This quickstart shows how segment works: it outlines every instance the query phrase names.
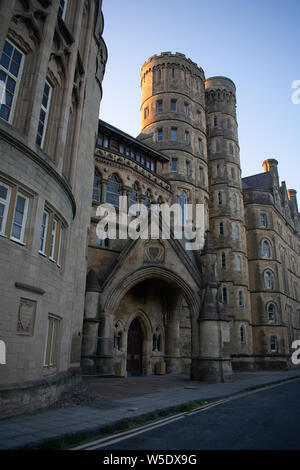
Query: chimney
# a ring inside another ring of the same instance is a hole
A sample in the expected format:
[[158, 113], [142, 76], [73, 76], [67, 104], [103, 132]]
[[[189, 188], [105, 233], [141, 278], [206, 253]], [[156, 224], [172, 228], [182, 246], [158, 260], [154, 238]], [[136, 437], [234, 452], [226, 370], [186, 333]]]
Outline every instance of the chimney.
[[279, 187], [279, 183], [278, 166], [278, 161], [275, 159], [268, 159], [264, 161], [262, 166], [263, 166], [265, 172], [270, 172], [272, 181], [272, 185]]
[[297, 215], [298, 213], [297, 195], [297, 191], [293, 189], [289, 189], [288, 191], [288, 195], [290, 202], [290, 203], [292, 210], [293, 215]]

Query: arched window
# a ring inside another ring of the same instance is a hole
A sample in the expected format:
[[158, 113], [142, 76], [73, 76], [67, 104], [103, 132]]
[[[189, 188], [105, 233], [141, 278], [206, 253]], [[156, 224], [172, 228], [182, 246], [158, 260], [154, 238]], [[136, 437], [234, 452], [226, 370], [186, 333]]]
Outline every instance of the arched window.
[[220, 177], [221, 176], [221, 172], [220, 165], [217, 165], [217, 176]]
[[243, 324], [240, 328], [240, 340], [243, 345], [244, 343], [245, 345], [246, 341], [245, 326], [244, 328]]
[[94, 173], [93, 193], [93, 198], [92, 196], [93, 202], [101, 203], [100, 202], [100, 194], [101, 182], [101, 178], [99, 173], [96, 169]]
[[275, 319], [275, 308], [274, 304], [269, 304], [267, 309], [268, 315], [269, 322], [270, 321], [274, 321]]
[[220, 235], [224, 235], [224, 225], [222, 221], [219, 226], [219, 231]]
[[263, 257], [270, 258], [271, 253], [270, 246], [269, 242], [265, 240], [262, 243], [262, 255]]
[[114, 175], [109, 178], [107, 186], [106, 195], [106, 202], [111, 204], [115, 206], [115, 207], [119, 207], [119, 199], [121, 186], [119, 181], [117, 177]]
[[218, 204], [221, 205], [222, 205], [222, 193], [220, 192], [218, 192]]
[[265, 271], [264, 276], [264, 284], [266, 289], [273, 289], [273, 276], [271, 272], [269, 271]]
[[157, 341], [157, 349], [158, 351], [162, 351], [162, 344], [161, 335], [159, 334]]
[[187, 202], [187, 198], [185, 192], [181, 192], [181, 193], [179, 197], [179, 202], [181, 209], [181, 223], [184, 224], [186, 223], [186, 208], [185, 206]]
[[228, 303], [228, 299], [227, 288], [225, 287], [223, 287], [222, 292], [223, 299], [223, 303], [226, 304]]
[[234, 237], [237, 241], [239, 238], [239, 228], [238, 226], [234, 226]]
[[152, 350], [155, 351], [158, 349], [157, 346], [157, 337], [155, 333], [153, 336], [153, 341]]
[[237, 207], [237, 197], [234, 193], [232, 200], [233, 204], [233, 208], [236, 209]]
[[129, 206], [131, 206], [137, 203], [138, 201], [138, 189], [136, 184], [134, 184], [132, 188], [132, 190], [129, 197]]
[[242, 291], [239, 291], [238, 296], [239, 302], [239, 306], [242, 307], [244, 306], [244, 302], [243, 293]]
[[236, 258], [236, 270], [240, 272], [241, 270], [241, 258], [242, 257], [238, 256]]
[[148, 211], [149, 210], [151, 206], [151, 200], [150, 191], [148, 190], [145, 195], [145, 199], [144, 199], [143, 203], [146, 207]]
[[222, 268], [226, 268], [226, 254], [224, 253], [222, 253], [221, 260]]

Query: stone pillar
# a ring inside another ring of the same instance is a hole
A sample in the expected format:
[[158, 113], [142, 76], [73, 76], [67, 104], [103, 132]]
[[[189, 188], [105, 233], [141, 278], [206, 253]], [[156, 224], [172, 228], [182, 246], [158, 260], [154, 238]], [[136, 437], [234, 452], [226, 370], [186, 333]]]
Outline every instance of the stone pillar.
[[198, 357], [193, 357], [191, 369], [191, 378], [195, 380], [206, 380], [216, 382], [221, 382], [230, 381], [232, 377], [232, 370], [230, 352], [230, 331], [229, 320], [223, 306], [218, 300], [218, 289], [219, 285], [216, 274], [216, 253], [210, 242], [209, 232], [207, 232], [204, 250], [201, 256], [201, 265], [203, 282], [202, 301], [198, 322], [199, 322], [199, 353]]
[[168, 322], [166, 326], [165, 357], [167, 373], [177, 373], [181, 372], [180, 350], [179, 346], [180, 342], [179, 322], [176, 316], [174, 311], [172, 317]]

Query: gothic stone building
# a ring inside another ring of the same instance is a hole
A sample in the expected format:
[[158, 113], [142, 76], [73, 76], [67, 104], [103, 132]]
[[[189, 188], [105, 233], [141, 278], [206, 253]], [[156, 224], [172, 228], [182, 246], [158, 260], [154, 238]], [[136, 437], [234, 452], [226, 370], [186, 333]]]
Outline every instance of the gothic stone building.
[[[300, 272], [300, 225], [295, 190], [287, 190], [285, 183], [279, 185], [276, 159], [268, 159], [263, 163], [264, 173], [242, 179], [241, 175], [236, 110], [236, 91], [234, 83], [224, 76], [205, 79], [203, 70], [182, 54], [166, 52], [150, 58], [143, 66], [141, 72], [142, 103], [141, 108], [141, 132], [137, 139], [100, 120], [96, 150], [93, 196], [88, 252], [88, 269], [82, 345], [82, 368], [86, 372], [121, 375], [190, 372], [194, 379], [229, 380], [233, 370], [248, 370], [291, 367], [292, 341], [300, 338], [299, 276]], [[100, 203], [110, 203], [119, 210], [119, 198], [122, 194], [128, 196], [128, 206], [141, 201], [149, 208], [151, 203], [202, 203], [205, 207], [205, 230], [207, 234], [204, 248], [197, 252], [186, 251], [178, 240], [145, 240], [99, 239], [96, 230], [98, 220], [96, 209]]]
[[[2, 416], [49, 405], [78, 378], [80, 369], [89, 373], [127, 375], [189, 372], [195, 380], [230, 381], [232, 370], [291, 367], [291, 341], [300, 337], [300, 308], [298, 288], [300, 268], [299, 217], [295, 191], [279, 186], [276, 160], [265, 160], [263, 174], [241, 179], [236, 113], [235, 85], [226, 77], [205, 78], [203, 70], [182, 54], [163, 53], [152, 57], [142, 66], [142, 130], [136, 139], [98, 119], [107, 51], [102, 38], [103, 20], [100, 0], [78, 0], [74, 9], [70, 0], [1, 0], [0, 65], [0, 247], [1, 265], [0, 344], [6, 346], [6, 364], [0, 364], [0, 407]], [[97, 208], [102, 201], [112, 204], [118, 209], [119, 195], [128, 195], [129, 205], [140, 200], [149, 208], [152, 203], [191, 203], [195, 211], [197, 202], [204, 205], [205, 244], [200, 251], [186, 251], [185, 242], [175, 239], [100, 239], [97, 235]]]
[[94, 166], [94, 155], [103, 77], [107, 53], [102, 37], [103, 19], [101, 8], [102, 0], [76, 0], [76, 9], [70, 0], [2, 0], [0, 6], [0, 210], [0, 255], [1, 261], [0, 284], [0, 340], [6, 347], [6, 364], [0, 364], [0, 417], [48, 405], [79, 376], [81, 339], [84, 303], [84, 289], [87, 269], [86, 250]]

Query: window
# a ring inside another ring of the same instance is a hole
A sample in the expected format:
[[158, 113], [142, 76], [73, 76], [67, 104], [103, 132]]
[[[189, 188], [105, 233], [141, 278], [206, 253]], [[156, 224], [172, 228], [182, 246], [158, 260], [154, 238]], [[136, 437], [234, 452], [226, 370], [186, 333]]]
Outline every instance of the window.
[[221, 172], [220, 165], [217, 165], [217, 176], [220, 177], [221, 176]]
[[204, 183], [204, 171], [202, 167], [200, 167], [199, 170], [199, 179], [200, 183]]
[[179, 197], [179, 202], [181, 209], [181, 223], [184, 224], [186, 223], [186, 208], [185, 206], [187, 202], [186, 194], [183, 192], [182, 192]]
[[260, 226], [262, 227], [266, 227], [266, 215], [264, 214], [260, 214]]
[[93, 202], [101, 203], [100, 202], [100, 193], [101, 183], [101, 179], [100, 175], [96, 169], [94, 173], [93, 192], [93, 197], [92, 195]]
[[156, 106], [157, 112], [159, 113], [163, 111], [163, 104], [162, 100], [158, 100], [160, 101], [157, 101]]
[[118, 179], [115, 175], [114, 175], [109, 178], [109, 179], [106, 192], [106, 202], [111, 204], [115, 206], [115, 207], [119, 207], [119, 199], [121, 186]]
[[63, 20], [64, 20], [67, 6], [67, 0], [60, 0], [59, 8], [58, 13], [58, 17], [62, 19]]
[[119, 330], [119, 332], [115, 334], [114, 339], [114, 349], [119, 350], [121, 350], [121, 342], [122, 334]]
[[237, 197], [234, 193], [232, 200], [233, 205], [233, 209], [237, 209]]
[[198, 149], [199, 153], [203, 154], [202, 153], [203, 149], [202, 145], [202, 141], [199, 137], [198, 142]]
[[246, 342], [245, 327], [242, 325], [240, 328], [240, 340], [242, 344], [245, 344]]
[[224, 235], [224, 225], [222, 221], [219, 226], [219, 231], [220, 235]]
[[177, 139], [177, 128], [172, 128], [171, 131], [171, 139], [172, 141], [176, 141]]
[[137, 203], [138, 201], [138, 189], [136, 184], [134, 184], [132, 188], [132, 190], [129, 197], [129, 206], [131, 206]]
[[197, 122], [200, 127], [202, 123], [201, 115], [201, 112], [199, 111], [197, 111]]
[[43, 96], [42, 101], [38, 125], [38, 129], [36, 139], [36, 144], [40, 146], [42, 148], [43, 146], [46, 132], [50, 106], [52, 91], [52, 87], [48, 84], [50, 83], [46, 82], [44, 88]]
[[107, 136], [104, 136], [104, 144], [103, 144], [105, 148], [108, 148], [109, 146], [109, 140]]
[[39, 251], [41, 254], [45, 254], [46, 244], [48, 227], [49, 217], [49, 213], [46, 211], [44, 211], [43, 214], [41, 227], [40, 240], [40, 246]]
[[24, 56], [19, 49], [10, 42], [11, 41], [6, 40], [4, 46], [0, 61], [0, 117], [8, 122], [12, 122], [13, 113], [20, 83], [24, 58]]
[[137, 152], [136, 155], [136, 161], [140, 163], [141, 159], [141, 155], [140, 152]]
[[234, 179], [235, 179], [235, 173], [234, 168], [231, 168], [231, 178]]
[[50, 252], [49, 259], [53, 261], [55, 261], [56, 236], [57, 230], [57, 221], [54, 219], [53, 218], [52, 227], [50, 238]]
[[221, 205], [222, 205], [222, 193], [220, 192], [218, 192], [218, 204]]
[[191, 172], [191, 168], [190, 163], [189, 161], [186, 161], [186, 175], [189, 176], [190, 176]]
[[266, 289], [273, 289], [273, 277], [271, 272], [269, 271], [265, 271], [264, 276], [264, 284]]
[[278, 347], [277, 342], [277, 336], [271, 336], [270, 339], [270, 348], [271, 352], [276, 352]]
[[244, 302], [243, 293], [242, 291], [239, 291], [238, 295], [239, 307], [243, 307], [244, 306]]
[[268, 258], [270, 258], [270, 246], [268, 242], [269, 241], [264, 240], [262, 243], [262, 256]]
[[188, 104], [186, 103], [184, 103], [184, 109], [183, 107], [184, 113], [186, 116], [188, 113]]
[[16, 241], [23, 242], [28, 207], [28, 200], [29, 199], [18, 193], [17, 195], [14, 213], [13, 221], [12, 226], [11, 239]]
[[146, 207], [149, 212], [151, 205], [151, 198], [150, 191], [148, 190], [145, 195], [145, 199], [144, 199], [143, 203]]
[[172, 157], [171, 164], [171, 171], [172, 171], [176, 172], [178, 167], [177, 162], [178, 162], [177, 159], [173, 158]]
[[223, 287], [222, 292], [223, 299], [223, 303], [226, 304], [228, 303], [228, 299], [227, 288], [225, 287]]
[[97, 142], [98, 146], [103, 146], [103, 136], [101, 133], [98, 137], [98, 138]]
[[189, 132], [185, 131], [185, 143], [188, 144], [189, 144]]
[[162, 141], [163, 139], [163, 129], [158, 129], [157, 132], [157, 141]]
[[233, 147], [232, 143], [229, 143], [228, 147], [229, 151], [229, 154], [232, 155], [233, 155], [234, 151], [233, 152]]
[[218, 152], [219, 152], [219, 142], [217, 139], [215, 142], [215, 151]]
[[227, 119], [226, 124], [227, 129], [231, 129], [231, 123], [230, 119]]
[[222, 268], [226, 268], [226, 254], [224, 253], [222, 253], [221, 258], [221, 264]]
[[149, 112], [149, 108], [147, 107], [145, 108], [144, 109], [144, 119], [148, 118]]
[[175, 77], [175, 70], [176, 69], [172, 68], [172, 79], [176, 78]]
[[268, 315], [269, 322], [270, 321], [274, 321], [275, 319], [275, 308], [273, 304], [269, 304], [267, 309]]
[[57, 360], [57, 349], [58, 337], [60, 322], [58, 318], [49, 315], [48, 317], [46, 333], [46, 337], [44, 353], [44, 367], [55, 367]]
[[177, 100], [173, 99], [171, 101], [171, 111], [176, 111], [177, 107]]
[[215, 127], [219, 126], [218, 125], [218, 121], [217, 116], [214, 116], [213, 121], [214, 128]]
[[7, 186], [2, 183], [0, 185], [0, 234], [3, 235], [5, 234], [6, 223], [7, 219], [8, 209], [9, 206], [11, 189]]
[[236, 259], [236, 269], [239, 273], [241, 270], [241, 260], [240, 256], [237, 256]]
[[234, 226], [234, 236], [235, 240], [238, 240], [239, 238], [239, 228], [238, 226]]

